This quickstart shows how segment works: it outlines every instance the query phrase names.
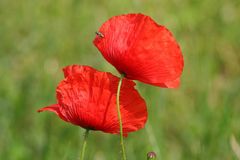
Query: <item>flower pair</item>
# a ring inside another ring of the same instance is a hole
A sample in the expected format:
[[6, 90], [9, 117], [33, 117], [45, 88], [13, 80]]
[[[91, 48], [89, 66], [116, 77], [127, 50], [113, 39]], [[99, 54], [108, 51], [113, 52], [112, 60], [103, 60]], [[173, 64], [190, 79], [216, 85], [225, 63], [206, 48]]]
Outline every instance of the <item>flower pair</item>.
[[[163, 26], [157, 24], [149, 17], [142, 14], [128, 14], [126, 15], [116, 16], [110, 19], [101, 26], [95, 38], [94, 43], [106, 60], [114, 66], [121, 74], [125, 75], [121, 89], [120, 96], [120, 108], [122, 116], [122, 123], [124, 136], [131, 132], [143, 128], [147, 119], [147, 111], [145, 102], [138, 92], [134, 89], [135, 83], [131, 80], [138, 80], [145, 83], [161, 87], [170, 88], [175, 88], [179, 86], [179, 78], [183, 69], [183, 59], [180, 48], [170, 32]], [[47, 110], [54, 112], [63, 120], [87, 129], [100, 130], [104, 132], [116, 134], [119, 133], [119, 123], [116, 108], [116, 97], [119, 78], [110, 73], [98, 71], [88, 66], [71, 65], [63, 68], [65, 79], [60, 82], [57, 88], [57, 104], [42, 108], [39, 112]]]

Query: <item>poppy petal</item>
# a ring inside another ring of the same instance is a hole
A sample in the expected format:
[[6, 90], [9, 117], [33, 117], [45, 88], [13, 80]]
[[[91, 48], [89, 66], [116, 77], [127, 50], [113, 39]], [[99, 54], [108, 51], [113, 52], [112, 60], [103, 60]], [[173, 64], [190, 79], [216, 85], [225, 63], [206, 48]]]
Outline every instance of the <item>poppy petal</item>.
[[64, 69], [63, 67], [64, 77], [66, 77], [70, 75], [76, 74], [80, 74], [85, 71], [90, 71], [93, 69], [91, 67], [82, 65], [81, 67], [78, 65], [68, 65], [70, 66], [66, 66]]
[[124, 73], [127, 78], [162, 87], [162, 83], [173, 81], [181, 76], [183, 68], [183, 57], [179, 46], [169, 30], [163, 26], [159, 25], [153, 21], [150, 17], [142, 14], [127, 14], [113, 17], [104, 23], [98, 31], [105, 37], [102, 37], [97, 35], [94, 41], [95, 46], [97, 47], [107, 61], [113, 65], [120, 73]]
[[154, 85], [165, 88], [178, 88], [180, 84], [180, 79], [178, 76], [178, 78], [172, 81], [164, 82], [166, 83], [152, 84]]
[[[67, 121], [73, 124], [86, 128], [94, 130], [100, 130], [104, 132], [116, 134], [120, 133], [119, 132], [119, 125], [116, 108], [116, 95], [119, 78], [115, 76], [110, 73], [98, 71], [88, 66], [84, 66], [72, 65], [73, 66], [68, 66], [63, 69], [66, 77], [63, 81], [60, 82], [57, 88], [57, 97], [61, 112], [66, 117]], [[130, 80], [124, 79], [122, 85], [120, 96], [120, 107], [122, 115], [123, 127], [124, 135], [127, 135], [128, 132], [132, 132], [143, 128], [146, 122], [147, 118], [147, 111], [145, 102], [134, 88], [135, 84], [134, 82]], [[44, 109], [52, 111], [59, 112], [57, 108], [52, 107], [48, 107]]]
[[68, 121], [65, 115], [63, 115], [65, 114], [61, 112], [61, 107], [57, 104], [53, 104], [53, 105], [42, 108], [37, 111], [39, 112], [48, 111], [53, 112], [58, 115], [62, 120], [63, 118], [63, 120], [68, 122]]

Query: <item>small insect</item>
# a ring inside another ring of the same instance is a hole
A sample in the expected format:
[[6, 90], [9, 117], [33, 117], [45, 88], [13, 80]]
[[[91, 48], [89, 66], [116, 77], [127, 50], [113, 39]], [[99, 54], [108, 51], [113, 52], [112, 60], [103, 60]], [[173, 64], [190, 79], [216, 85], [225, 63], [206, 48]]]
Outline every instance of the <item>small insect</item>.
[[102, 37], [100, 38], [104, 38], [104, 35], [100, 32], [95, 32], [97, 36]]

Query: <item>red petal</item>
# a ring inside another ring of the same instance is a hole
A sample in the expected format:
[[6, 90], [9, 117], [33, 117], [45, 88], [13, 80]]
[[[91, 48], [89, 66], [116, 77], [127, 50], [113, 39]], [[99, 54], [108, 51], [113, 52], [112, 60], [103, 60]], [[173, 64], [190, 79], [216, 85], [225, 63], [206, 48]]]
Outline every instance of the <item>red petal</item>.
[[[119, 124], [116, 109], [116, 95], [119, 78], [116, 77], [109, 73], [103, 72], [98, 71], [90, 67], [86, 66], [82, 66], [72, 65], [74, 66], [69, 66], [64, 69], [65, 76], [68, 76], [57, 86], [57, 95], [58, 103], [61, 107], [61, 113], [63, 112], [68, 121], [74, 124], [82, 127], [96, 130], [100, 130], [104, 132], [111, 133], [119, 133]], [[120, 100], [123, 124], [123, 128], [125, 136], [129, 132], [135, 131], [141, 129], [146, 122], [147, 118], [147, 111], [145, 101], [141, 97], [138, 92], [134, 89], [135, 83], [129, 80], [124, 79], [121, 91], [121, 95]]]
[[163, 83], [152, 84], [154, 85], [165, 88], [178, 88], [180, 84], [180, 78], [178, 78], [172, 81], [170, 81]]
[[64, 76], [65, 77], [66, 77], [70, 75], [77, 74], [81, 74], [81, 73], [86, 71], [87, 72], [92, 70], [92, 69], [91, 67], [82, 65], [81, 67], [78, 65], [70, 65], [63, 68]]
[[183, 69], [183, 59], [181, 51], [179, 46], [170, 31], [169, 31], [163, 26], [159, 25], [153, 21], [150, 17], [140, 14], [128, 14], [126, 15], [116, 16], [112, 18], [103, 24], [100, 29], [99, 32], [104, 35], [104, 37], [96, 36], [94, 43], [99, 50], [109, 63], [110, 62], [121, 73], [125, 73], [127, 78], [141, 81], [153, 85], [162, 86], [163, 83], [173, 81], [178, 78], [181, 74]]
[[53, 112], [58, 115], [62, 120], [63, 118], [63, 120], [68, 122], [68, 121], [65, 115], [64, 116], [64, 112], [62, 112], [61, 107], [57, 104], [53, 104], [53, 105], [42, 108], [37, 111], [39, 112], [48, 111]]

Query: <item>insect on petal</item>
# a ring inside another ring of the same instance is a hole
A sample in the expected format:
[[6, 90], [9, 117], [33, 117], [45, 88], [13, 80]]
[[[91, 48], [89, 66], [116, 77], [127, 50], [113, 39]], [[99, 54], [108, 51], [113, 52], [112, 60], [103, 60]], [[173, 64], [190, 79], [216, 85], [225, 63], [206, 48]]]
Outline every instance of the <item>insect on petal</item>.
[[100, 27], [99, 32], [103, 34], [105, 38], [101, 38], [98, 36], [96, 36], [93, 42], [98, 49], [102, 54], [104, 58], [116, 68], [120, 73], [124, 73], [127, 78], [141, 81], [145, 83], [162, 87], [174, 88], [180, 85], [175, 82], [175, 84], [169, 83], [174, 81], [179, 78], [182, 72], [184, 63], [183, 58], [180, 47], [169, 30], [163, 26], [159, 25], [155, 22], [148, 16], [141, 14], [127, 14], [113, 17], [107, 21]]

